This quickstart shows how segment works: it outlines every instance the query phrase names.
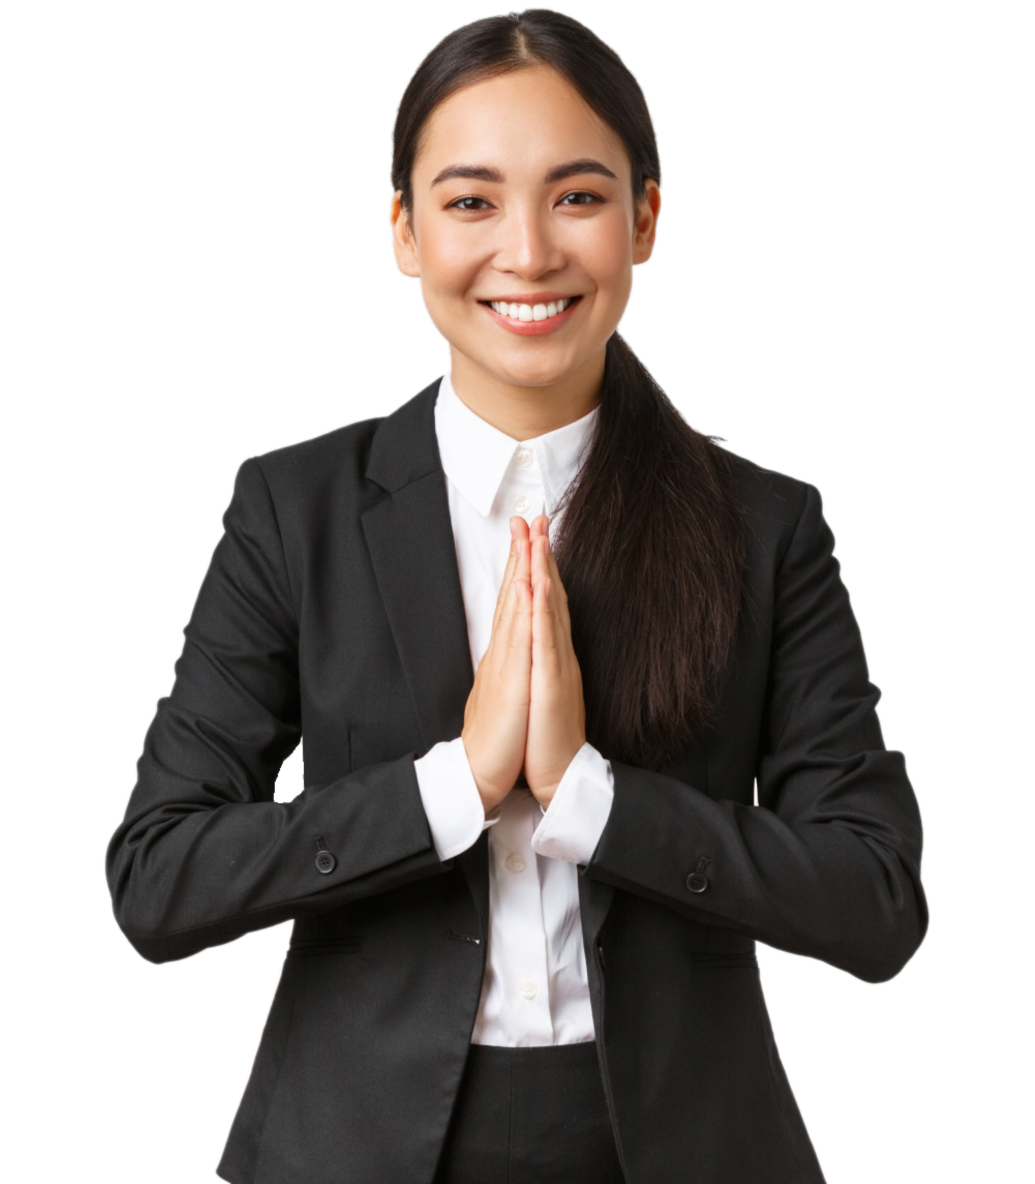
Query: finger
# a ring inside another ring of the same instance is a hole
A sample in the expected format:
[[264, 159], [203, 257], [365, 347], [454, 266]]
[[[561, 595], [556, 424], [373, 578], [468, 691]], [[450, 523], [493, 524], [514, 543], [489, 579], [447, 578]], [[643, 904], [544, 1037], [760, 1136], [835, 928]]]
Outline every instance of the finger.
[[561, 654], [556, 619], [550, 600], [551, 580], [546, 576], [536, 587], [533, 597], [532, 660], [534, 668], [551, 680], [559, 678], [561, 669]]
[[528, 647], [529, 661], [531, 654], [531, 627], [532, 597], [531, 544], [527, 536], [527, 523], [522, 519], [518, 526], [519, 536], [517, 547], [518, 553], [515, 569], [514, 582], [520, 585], [512, 614], [515, 619], [514, 628], [517, 632], [520, 644]]
[[549, 544], [549, 536], [547, 535], [545, 562], [545, 573], [551, 582], [551, 599], [559, 625], [570, 639], [571, 631], [571, 624], [568, 605], [568, 598], [553, 552], [553, 548]]
[[510, 546], [510, 551], [498, 593], [495, 607], [491, 632], [495, 632], [497, 624], [506, 600], [516, 563], [516, 537], [512, 526]]
[[[517, 534], [515, 540], [515, 562], [512, 577], [512, 581], [519, 579], [529, 580], [531, 573], [531, 547], [528, 536], [527, 524], [521, 518], [516, 525]], [[511, 599], [509, 603], [511, 607], [518, 602]]]
[[[529, 596], [531, 586], [530, 545], [527, 537], [522, 537], [523, 531], [519, 523], [515, 540], [515, 559], [509, 589], [502, 604], [498, 626], [490, 642], [490, 649], [494, 649], [497, 637], [501, 639], [500, 651], [495, 660], [499, 663], [506, 663], [508, 650], [515, 636], [515, 618], [521, 611], [528, 615], [531, 611], [531, 606], [523, 604], [517, 585], [523, 581]], [[530, 648], [530, 624], [527, 644]]]
[[527, 528], [520, 516], [514, 516], [510, 519], [511, 535], [511, 548], [504, 574], [500, 587], [494, 612], [492, 628], [492, 633], [495, 633], [501, 615], [505, 607], [512, 606], [512, 599], [508, 602], [508, 596], [513, 597], [511, 585], [517, 565], [517, 540], [522, 537], [527, 537]]
[[[554, 663], [552, 668], [548, 665], [556, 689], [567, 709], [576, 704], [578, 718], [584, 721], [585, 708], [582, 689], [581, 670], [568, 633], [560, 620], [555, 603], [557, 586], [552, 579], [546, 579], [544, 590], [547, 603], [551, 610], [550, 617], [554, 643], [552, 651], [547, 650], [546, 661]], [[545, 660], [541, 651], [540, 661]]]
[[537, 534], [530, 539], [531, 562], [531, 585], [534, 589], [549, 573], [545, 549], [545, 535]]
[[539, 544], [544, 547], [544, 556], [545, 574], [552, 579], [556, 579], [558, 575], [553, 555], [553, 550], [550, 538], [550, 521], [544, 516], [542, 517], [543, 527], [541, 534], [545, 544]]
[[527, 580], [518, 574], [512, 583], [512, 596], [515, 608], [505, 618], [503, 631], [506, 641], [503, 651], [503, 673], [505, 685], [520, 691], [527, 704], [532, 662], [532, 594]]

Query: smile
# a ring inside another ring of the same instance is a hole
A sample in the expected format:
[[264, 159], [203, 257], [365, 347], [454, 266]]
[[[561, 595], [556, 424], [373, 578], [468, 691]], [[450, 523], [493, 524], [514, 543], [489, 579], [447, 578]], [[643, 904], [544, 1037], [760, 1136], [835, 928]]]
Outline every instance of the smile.
[[569, 297], [556, 302], [551, 302], [547, 304], [539, 303], [532, 305], [521, 303], [507, 303], [499, 301], [488, 302], [497, 313], [527, 322], [533, 320], [538, 321], [553, 317], [567, 308], [572, 302], [573, 298]]
[[539, 335], [555, 331], [568, 321], [581, 300], [581, 296], [564, 297], [556, 302], [530, 304], [524, 303], [507, 303], [500, 301], [480, 301], [498, 323], [519, 335]]

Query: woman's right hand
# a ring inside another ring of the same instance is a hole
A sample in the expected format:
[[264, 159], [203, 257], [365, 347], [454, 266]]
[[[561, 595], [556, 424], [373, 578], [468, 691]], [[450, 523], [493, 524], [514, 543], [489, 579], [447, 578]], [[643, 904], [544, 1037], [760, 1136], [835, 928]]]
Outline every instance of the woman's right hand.
[[462, 738], [471, 769], [487, 814], [504, 800], [514, 786], [523, 766], [529, 716], [532, 648], [531, 591], [531, 547], [527, 523], [520, 517], [510, 518], [512, 537], [511, 552], [499, 591], [489, 645], [478, 666], [465, 710]]

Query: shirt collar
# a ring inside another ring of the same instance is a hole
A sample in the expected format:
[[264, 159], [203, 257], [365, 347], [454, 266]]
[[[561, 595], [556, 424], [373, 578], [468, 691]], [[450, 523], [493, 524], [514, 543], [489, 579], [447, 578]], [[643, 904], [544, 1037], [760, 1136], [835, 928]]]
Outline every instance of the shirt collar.
[[544, 489], [545, 511], [549, 517], [577, 472], [591, 441], [599, 409], [599, 405], [576, 421], [531, 439], [516, 441], [479, 416], [463, 402], [453, 387], [450, 374], [445, 374], [441, 381], [435, 407], [436, 434], [443, 468], [452, 483], [472, 506], [485, 518], [489, 515], [500, 486], [518, 448], [532, 449]]

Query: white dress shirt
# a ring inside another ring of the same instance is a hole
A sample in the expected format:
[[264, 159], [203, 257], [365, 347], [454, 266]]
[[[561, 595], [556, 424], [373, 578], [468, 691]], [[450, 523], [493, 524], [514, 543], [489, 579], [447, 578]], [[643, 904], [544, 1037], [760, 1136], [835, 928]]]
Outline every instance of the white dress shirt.
[[[419, 788], [439, 858], [446, 860], [467, 849], [489, 827], [490, 926], [485, 974], [472, 1043], [510, 1046], [567, 1044], [595, 1039], [580, 915], [577, 863], [588, 863], [607, 821], [614, 793], [611, 764], [588, 742], [576, 753], [545, 812], [529, 790], [517, 785], [487, 819], [461, 737], [437, 743], [415, 763]], [[539, 513], [549, 516], [551, 542], [561, 521], [553, 512], [587, 452], [599, 409], [595, 408], [575, 422], [530, 440], [516, 441], [477, 415], [458, 397], [447, 374], [442, 379], [435, 407], [435, 427], [445, 476], [474, 671], [489, 645], [496, 602], [510, 551], [509, 518], [519, 514], [531, 523]]]

